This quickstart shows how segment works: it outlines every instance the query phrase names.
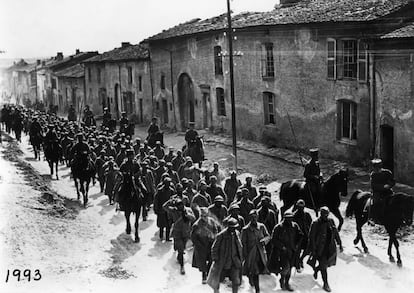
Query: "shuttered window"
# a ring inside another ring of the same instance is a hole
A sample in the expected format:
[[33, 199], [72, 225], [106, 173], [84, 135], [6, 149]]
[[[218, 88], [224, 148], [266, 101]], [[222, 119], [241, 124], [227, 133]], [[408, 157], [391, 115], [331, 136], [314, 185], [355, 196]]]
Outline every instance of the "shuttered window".
[[367, 44], [361, 41], [358, 41], [358, 63], [357, 61], [358, 69], [358, 81], [361, 82], [366, 82], [368, 78], [368, 51]]
[[214, 61], [215, 71], [215, 75], [223, 75], [223, 71], [222, 56], [222, 51], [221, 46], [215, 46], [214, 49]]
[[225, 100], [224, 93], [224, 89], [222, 88], [216, 88], [217, 107], [218, 116], [226, 116]]
[[264, 92], [263, 95], [264, 115], [264, 121], [266, 125], [272, 124], [276, 124], [275, 117], [275, 95], [272, 93], [268, 92]]
[[327, 42], [327, 78], [330, 79], [335, 80], [336, 78], [336, 40], [334, 39], [328, 39]]

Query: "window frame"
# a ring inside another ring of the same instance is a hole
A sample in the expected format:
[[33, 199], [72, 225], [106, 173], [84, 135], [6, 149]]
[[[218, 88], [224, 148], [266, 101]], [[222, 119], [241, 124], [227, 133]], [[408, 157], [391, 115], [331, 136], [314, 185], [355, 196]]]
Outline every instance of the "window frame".
[[214, 46], [213, 50], [214, 56], [214, 69], [215, 75], [223, 75], [223, 62], [222, 47], [220, 46]]
[[276, 96], [274, 93], [270, 92], [263, 92], [263, 96], [264, 116], [264, 123], [265, 125], [269, 125], [271, 126], [276, 125]]
[[[342, 72], [343, 79], [352, 80], [356, 80], [358, 76], [358, 41], [357, 39], [345, 38], [346, 39], [341, 39], [342, 61], [342, 66], [343, 74]], [[354, 46], [345, 49], [345, 45], [349, 43], [350, 43]], [[351, 76], [349, 76], [349, 73], [351, 73]]]
[[[337, 52], [337, 43], [335, 39], [331, 38], [327, 38], [327, 79], [330, 80], [336, 80], [337, 78], [337, 64], [336, 60]], [[333, 43], [332, 47], [333, 47], [332, 55], [330, 55], [329, 45]], [[332, 65], [332, 70], [333, 76], [330, 76], [329, 74], [330, 70], [329, 69], [331, 63]]]
[[138, 88], [139, 92], [142, 92], [142, 75], [139, 75], [138, 78]]
[[132, 66], [127, 66], [127, 72], [128, 84], [133, 84], [133, 70]]
[[[339, 105], [338, 110], [339, 110], [338, 117], [338, 130], [337, 128], [338, 136], [339, 141], [351, 144], [356, 144], [358, 139], [358, 105], [355, 101], [349, 100], [338, 100]], [[344, 112], [348, 111], [348, 113]], [[347, 125], [345, 125], [345, 121]]]
[[226, 110], [225, 97], [225, 93], [224, 88], [218, 87], [216, 89], [217, 113], [217, 115], [222, 117], [226, 117]]
[[166, 77], [164, 73], [162, 73], [161, 76], [160, 82], [160, 86], [161, 90], [165, 90], [166, 88]]
[[262, 44], [262, 57], [261, 61], [262, 77], [264, 79], [274, 79], [275, 77], [275, 67], [274, 52], [273, 54], [274, 48], [274, 44], [271, 42], [267, 42]]

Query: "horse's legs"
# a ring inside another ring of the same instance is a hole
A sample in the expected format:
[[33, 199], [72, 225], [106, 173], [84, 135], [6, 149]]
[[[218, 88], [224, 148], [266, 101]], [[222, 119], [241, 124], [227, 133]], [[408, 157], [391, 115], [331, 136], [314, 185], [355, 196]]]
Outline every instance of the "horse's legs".
[[399, 247], [399, 243], [395, 235], [395, 234], [394, 232], [393, 238], [393, 242], [396, 249], [397, 259], [397, 264], [398, 266], [402, 266], [401, 255], [400, 257]]
[[55, 170], [56, 172], [56, 179], [59, 180], [58, 171], [58, 162], [56, 162]]
[[[360, 240], [365, 253], [368, 253], [368, 249], [365, 242], [363, 238], [362, 231], [362, 227], [365, 223], [363, 218], [357, 220], [357, 239], [359, 239]], [[354, 240], [354, 244], [356, 244], [355, 242]], [[358, 241], [357, 242], [358, 244]]]
[[80, 194], [79, 189], [78, 182], [77, 178], [74, 177], [74, 179], [77, 195], [77, 200], [80, 200]]
[[136, 212], [135, 217], [135, 242], [138, 243], [140, 242], [139, 231], [139, 216], [140, 218], [141, 207], [138, 208], [140, 209]]
[[50, 169], [51, 177], [53, 174], [53, 161], [49, 161], [48, 159], [48, 164]]
[[392, 254], [392, 244], [393, 242], [391, 234], [389, 237], [388, 250], [388, 252], [387, 250], [390, 262], [395, 262], [395, 260]]
[[125, 211], [124, 214], [125, 214], [126, 222], [126, 233], [129, 234], [131, 233], [131, 229], [130, 220], [129, 221], [131, 212], [129, 211]]
[[84, 206], [86, 206], [88, 202], [88, 195], [90, 180], [87, 180], [83, 183], [85, 184], [84, 195]]
[[338, 232], [340, 232], [343, 224], [344, 222], [343, 218], [338, 208], [334, 209], [333, 208], [332, 212], [334, 215], [335, 216], [338, 218], [339, 222], [338, 228]]

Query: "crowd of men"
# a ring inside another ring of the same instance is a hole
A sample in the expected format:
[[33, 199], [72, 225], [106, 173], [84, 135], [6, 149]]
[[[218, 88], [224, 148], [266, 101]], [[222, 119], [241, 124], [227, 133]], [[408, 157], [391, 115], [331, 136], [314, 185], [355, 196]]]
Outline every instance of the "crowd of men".
[[[4, 106], [2, 110], [2, 121], [9, 132], [13, 127], [17, 139], [21, 121], [26, 121], [26, 127], [32, 136], [34, 132], [44, 132], [47, 137], [60, 143], [63, 150], [63, 156], [69, 157], [70, 149], [77, 148], [79, 152], [87, 152], [94, 161], [101, 190], [109, 199], [109, 204], [117, 204], [117, 200], [120, 180], [125, 173], [133, 173], [145, 191], [146, 206], [142, 217], [145, 222], [151, 206], [156, 214], [160, 241], [173, 241], [181, 274], [185, 274], [184, 257], [187, 242], [191, 239], [194, 246], [192, 266], [200, 270], [203, 284], [209, 284], [217, 293], [221, 282], [227, 277], [231, 280], [233, 292], [237, 292], [242, 280], [242, 275], [246, 275], [256, 292], [260, 292], [259, 275], [272, 273], [280, 274], [280, 286], [282, 290], [293, 291], [289, 283], [292, 268], [301, 273], [305, 256], [309, 256], [307, 263], [313, 267], [315, 280], [321, 272], [324, 290], [330, 291], [326, 269], [336, 263], [337, 244], [342, 251], [341, 239], [327, 207], [322, 207], [318, 218], [313, 221], [309, 213], [305, 212], [305, 202], [299, 199], [292, 212], [287, 210], [282, 216], [265, 185], [258, 187], [253, 184], [252, 177], [246, 177], [245, 182], [241, 182], [233, 170], [227, 179], [218, 163], [213, 163], [213, 170], [203, 169], [193, 164], [192, 158], [183, 156], [182, 151], [171, 148], [166, 153], [160, 141], [152, 148], [148, 145], [148, 140], [134, 139], [126, 132], [125, 121], [120, 121], [120, 130], [110, 129], [108, 124], [110, 119], [106, 110], [102, 127], [98, 128], [89, 107], [85, 109], [83, 123], [78, 124], [71, 110], [69, 120], [52, 115], [12, 106]], [[304, 176], [315, 194], [319, 192], [321, 175], [317, 158], [317, 150], [311, 150], [312, 159], [306, 167]], [[148, 130], [149, 135], [156, 130], [160, 130], [154, 118]], [[194, 131], [191, 126], [186, 136], [194, 137]]]

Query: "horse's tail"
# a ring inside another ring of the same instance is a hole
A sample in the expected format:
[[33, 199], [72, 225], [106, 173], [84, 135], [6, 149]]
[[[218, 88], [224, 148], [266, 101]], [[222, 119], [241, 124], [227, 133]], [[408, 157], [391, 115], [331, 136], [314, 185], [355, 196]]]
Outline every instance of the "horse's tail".
[[346, 217], [350, 217], [354, 215], [355, 209], [355, 205], [357, 200], [357, 196], [363, 191], [360, 190], [356, 190], [352, 195], [350, 199], [346, 208]]

